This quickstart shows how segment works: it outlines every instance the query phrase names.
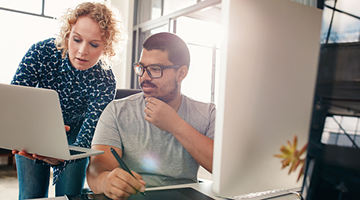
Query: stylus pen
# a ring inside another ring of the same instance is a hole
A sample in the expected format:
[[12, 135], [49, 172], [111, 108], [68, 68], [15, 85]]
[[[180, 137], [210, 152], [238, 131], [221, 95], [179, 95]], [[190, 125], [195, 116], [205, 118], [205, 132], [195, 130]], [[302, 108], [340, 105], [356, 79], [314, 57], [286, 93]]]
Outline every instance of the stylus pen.
[[[132, 174], [130, 170], [125, 163], [113, 148], [110, 148], [111, 151], [114, 156], [122, 168], [136, 179], [136, 177]], [[145, 192], [140, 192], [140, 191], [138, 192], [145, 196]]]

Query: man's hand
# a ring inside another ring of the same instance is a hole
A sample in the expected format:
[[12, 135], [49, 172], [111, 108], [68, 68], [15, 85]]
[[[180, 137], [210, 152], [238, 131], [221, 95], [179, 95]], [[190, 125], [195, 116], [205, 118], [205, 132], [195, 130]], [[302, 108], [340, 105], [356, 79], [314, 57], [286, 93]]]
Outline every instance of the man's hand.
[[112, 148], [118, 153], [121, 158], [122, 154], [122, 150], [116, 147], [104, 145], [92, 145], [92, 149], [102, 150], [105, 153], [99, 155], [91, 156], [87, 170], [86, 176], [87, 178], [87, 182], [90, 188], [95, 194], [99, 194], [104, 193], [108, 197], [115, 200], [123, 199], [127, 199], [130, 195], [145, 191], [145, 184], [146, 184], [141, 175], [133, 171], [131, 172], [135, 177], [135, 179], [132, 175], [121, 168], [119, 168], [119, 164], [115, 157], [111, 154], [110, 148]]
[[102, 190], [106, 196], [112, 199], [116, 200], [120, 200], [127, 199], [131, 194], [135, 194], [139, 192], [145, 192], [145, 182], [140, 175], [133, 171], [132, 170], [133, 175], [137, 178], [135, 178], [128, 173], [124, 170], [120, 168], [116, 168], [107, 175], [102, 183]]
[[146, 103], [146, 106], [144, 110], [145, 114], [145, 120], [159, 128], [159, 129], [172, 133], [175, 128], [177, 128], [177, 127], [183, 119], [181, 118], [173, 108], [164, 102], [156, 98], [151, 97], [145, 99]]
[[200, 165], [210, 172], [212, 172], [213, 145], [213, 140], [209, 138], [202, 134], [180, 117], [175, 110], [170, 106], [164, 102], [155, 98], [151, 97], [145, 99], [146, 103], [145, 114], [145, 120], [162, 130], [171, 133], [181, 144], [193, 157]]

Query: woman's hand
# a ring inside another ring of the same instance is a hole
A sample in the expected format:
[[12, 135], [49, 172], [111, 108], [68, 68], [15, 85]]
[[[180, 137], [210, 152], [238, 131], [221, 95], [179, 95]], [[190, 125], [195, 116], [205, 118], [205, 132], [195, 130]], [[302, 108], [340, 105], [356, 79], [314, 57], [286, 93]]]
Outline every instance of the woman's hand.
[[43, 161], [51, 165], [57, 165], [61, 164], [64, 160], [55, 158], [53, 158], [42, 156], [35, 154], [31, 154], [23, 150], [22, 151], [12, 150], [12, 154], [17, 154], [21, 156], [23, 156], [29, 159], [33, 160], [38, 159]]
[[70, 129], [70, 126], [66, 125], [65, 124], [65, 129], [67, 133]]
[[[38, 159], [43, 161], [51, 165], [58, 165], [65, 161], [64, 160], [55, 158], [54, 158], [42, 156], [35, 154], [31, 154], [27, 152], [24, 150], [20, 151], [16, 150], [12, 150], [12, 154], [17, 154], [21, 156], [23, 156], [29, 159], [33, 160]], [[66, 125], [65, 126], [65, 130], [68, 131], [70, 130], [70, 127]]]

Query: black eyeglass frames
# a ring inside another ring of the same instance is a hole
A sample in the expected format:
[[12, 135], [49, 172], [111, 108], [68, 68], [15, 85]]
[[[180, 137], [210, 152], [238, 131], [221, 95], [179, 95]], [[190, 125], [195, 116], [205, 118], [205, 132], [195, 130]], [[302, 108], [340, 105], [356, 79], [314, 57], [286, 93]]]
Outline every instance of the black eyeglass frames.
[[175, 69], [180, 67], [182, 65], [174, 65], [166, 66], [152, 65], [144, 66], [140, 63], [134, 63], [133, 66], [136, 76], [137, 75], [141, 77], [142, 77], [146, 69], [147, 74], [152, 78], [158, 78], [162, 77], [163, 73], [163, 69], [171, 68], [175, 68]]

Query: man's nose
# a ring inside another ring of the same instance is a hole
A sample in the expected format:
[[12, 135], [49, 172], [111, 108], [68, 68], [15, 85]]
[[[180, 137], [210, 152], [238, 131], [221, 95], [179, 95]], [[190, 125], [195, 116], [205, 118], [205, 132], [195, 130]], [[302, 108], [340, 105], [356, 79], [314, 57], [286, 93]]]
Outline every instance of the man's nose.
[[145, 69], [144, 68], [144, 72], [141, 78], [144, 80], [147, 80], [152, 79], [149, 74], [147, 70]]

